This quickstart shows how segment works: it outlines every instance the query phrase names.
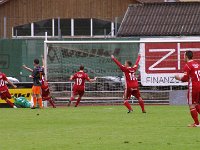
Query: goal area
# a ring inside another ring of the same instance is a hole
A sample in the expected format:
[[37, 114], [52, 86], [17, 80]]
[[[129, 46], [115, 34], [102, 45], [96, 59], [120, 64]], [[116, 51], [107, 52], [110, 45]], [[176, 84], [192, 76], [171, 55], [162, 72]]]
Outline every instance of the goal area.
[[[177, 82], [174, 77], [176, 73], [182, 75], [182, 69], [185, 63], [183, 58], [185, 51], [190, 50], [194, 52], [194, 59], [199, 62], [200, 54], [200, 38], [195, 37], [187, 38], [182, 38], [149, 38], [127, 39], [120, 39], [84, 40], [62, 41], [50, 41], [46, 39], [44, 42], [44, 54], [45, 74], [50, 86], [52, 94], [56, 99], [57, 103], [64, 106], [68, 101], [72, 93], [73, 82], [69, 81], [69, 77], [79, 70], [80, 65], [84, 65], [85, 71], [89, 76], [91, 78], [97, 77], [97, 81], [93, 83], [86, 83], [86, 89], [85, 94], [81, 103], [84, 104], [123, 104], [123, 92], [125, 84], [123, 73], [112, 60], [110, 56], [114, 55], [123, 65], [126, 60], [131, 60], [133, 64], [134, 64], [139, 54], [141, 55], [138, 71], [136, 73], [139, 82], [141, 93], [145, 103], [154, 104], [170, 104], [172, 99], [176, 96], [178, 91], [182, 96], [186, 89], [187, 90], [186, 83]], [[136, 99], [133, 96], [130, 101], [133, 103], [137, 103]]]

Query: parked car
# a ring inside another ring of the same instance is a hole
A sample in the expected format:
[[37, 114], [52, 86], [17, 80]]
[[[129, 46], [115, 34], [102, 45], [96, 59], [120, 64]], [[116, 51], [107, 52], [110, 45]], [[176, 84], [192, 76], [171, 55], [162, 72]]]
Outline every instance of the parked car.
[[19, 83], [19, 80], [13, 77], [7, 77], [7, 79], [14, 83]]
[[96, 82], [92, 83], [93, 84], [89, 84], [86, 86], [86, 90], [91, 91], [113, 91], [122, 90], [123, 88], [123, 84], [121, 78], [122, 77], [109, 76], [106, 76], [102, 77], [98, 77]]

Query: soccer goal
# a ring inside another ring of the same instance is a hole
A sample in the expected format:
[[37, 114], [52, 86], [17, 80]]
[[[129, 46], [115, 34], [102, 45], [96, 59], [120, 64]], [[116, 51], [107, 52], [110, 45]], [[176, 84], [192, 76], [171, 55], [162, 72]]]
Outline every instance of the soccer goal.
[[[46, 39], [44, 42], [44, 59], [46, 78], [48, 79], [53, 94], [57, 99], [57, 103], [66, 103], [69, 99], [71, 95], [73, 83], [69, 81], [69, 77], [73, 74], [78, 71], [80, 65], [85, 65], [85, 72], [92, 78], [97, 77], [97, 81], [93, 83], [86, 83], [86, 91], [82, 103], [89, 104], [89, 103], [96, 104], [120, 104], [124, 101], [122, 100], [124, 85], [124, 78], [121, 71], [111, 59], [110, 56], [113, 55], [124, 65], [125, 60], [130, 60], [134, 63], [139, 53], [141, 56], [140, 66], [138, 70], [137, 75], [140, 85], [141, 93], [146, 103], [157, 104], [170, 104], [170, 91], [186, 89], [186, 84], [175, 80], [174, 75], [182, 72], [182, 68], [184, 64], [183, 57], [184, 52], [188, 50], [194, 51], [195, 55], [194, 59], [199, 60], [200, 56], [200, 38], [194, 37], [188, 38], [162, 38], [164, 39], [156, 38], [120, 39], [86, 40], [60, 41], [50, 41]], [[134, 97], [131, 100], [132, 103], [137, 103]]]

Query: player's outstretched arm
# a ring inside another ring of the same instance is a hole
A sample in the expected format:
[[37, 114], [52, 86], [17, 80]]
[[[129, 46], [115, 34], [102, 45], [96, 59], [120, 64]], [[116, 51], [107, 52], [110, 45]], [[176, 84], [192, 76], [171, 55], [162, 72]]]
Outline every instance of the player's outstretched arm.
[[97, 78], [96, 76], [94, 79], [90, 79], [88, 76], [88, 81], [91, 82], [95, 82]]
[[175, 79], [183, 82], [188, 82], [189, 76], [188, 77], [187, 73], [184, 73], [183, 77], [178, 76], [180, 75], [175, 75]]
[[71, 82], [73, 80], [74, 76], [72, 74], [69, 79]]
[[42, 67], [45, 68], [44, 58], [43, 55], [41, 55], [42, 59]]
[[34, 78], [33, 75], [29, 75], [29, 78]]
[[140, 63], [141, 55], [139, 54], [135, 63], [133, 67], [133, 68], [137, 69], [138, 67], [139, 61]]
[[112, 60], [114, 61], [121, 70], [124, 70], [124, 66], [113, 56], [115, 55], [111, 55]]
[[179, 75], [175, 75], [175, 79], [181, 81], [181, 77]]
[[22, 66], [22, 67], [30, 72], [33, 72], [33, 69], [30, 68], [25, 65]]
[[184, 75], [181, 77], [178, 75], [175, 76], [175, 79], [183, 82], [188, 82], [189, 79], [190, 69], [187, 64], [186, 66], [185, 64], [184, 70], [183, 68], [184, 71]]
[[7, 81], [13, 88], [17, 88], [17, 86], [13, 84], [10, 80], [7, 80]]

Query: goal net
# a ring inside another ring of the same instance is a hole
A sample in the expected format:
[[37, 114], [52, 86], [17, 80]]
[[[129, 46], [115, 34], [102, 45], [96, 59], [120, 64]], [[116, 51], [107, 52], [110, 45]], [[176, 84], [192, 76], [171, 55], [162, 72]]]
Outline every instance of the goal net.
[[[45, 70], [47, 78], [50, 83], [52, 92], [60, 103], [66, 103], [71, 95], [73, 83], [69, 81], [69, 77], [79, 70], [79, 65], [84, 65], [85, 71], [89, 76], [91, 78], [98, 77], [97, 81], [93, 83], [86, 83], [86, 91], [82, 102], [89, 103], [104, 103], [112, 104], [123, 103], [122, 99], [124, 86], [124, 79], [123, 74], [109, 56], [114, 55], [123, 65], [126, 60], [130, 60], [134, 63], [139, 53], [141, 56], [139, 71], [137, 72], [137, 76], [140, 83], [140, 87], [142, 95], [146, 103], [163, 104], [170, 104], [170, 91], [182, 89], [186, 89], [185, 83], [178, 82], [174, 77], [175, 74], [182, 72], [182, 68], [184, 64], [183, 57], [184, 52], [188, 50], [194, 51], [194, 59], [198, 60], [200, 57], [200, 40], [196, 38], [183, 38], [157, 39], [153, 39], [124, 40], [118, 41], [119, 40], [87, 41], [45, 41], [44, 47], [45, 63]], [[131, 102], [137, 102], [133, 96]]]

